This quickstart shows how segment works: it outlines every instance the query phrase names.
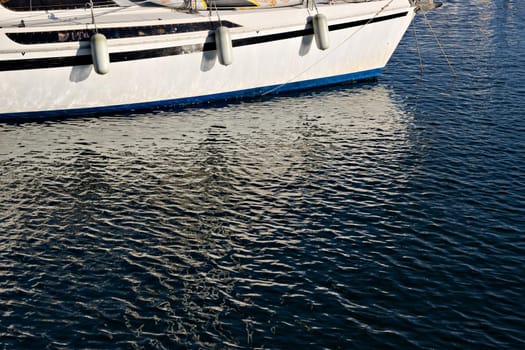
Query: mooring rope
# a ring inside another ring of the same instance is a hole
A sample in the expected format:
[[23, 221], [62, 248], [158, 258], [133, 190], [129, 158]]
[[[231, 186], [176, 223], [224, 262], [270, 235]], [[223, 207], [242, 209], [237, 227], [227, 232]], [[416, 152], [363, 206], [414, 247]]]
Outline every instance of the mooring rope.
[[449, 67], [454, 78], [457, 78], [457, 75], [450, 60], [443, 47], [438, 37], [426, 15], [427, 14], [423, 11], [422, 11], [425, 21], [429, 29], [433, 35], [440, 50]]
[[424, 74], [423, 73], [423, 65], [421, 51], [417, 34], [415, 21], [412, 22], [412, 27], [415, 41], [416, 45], [417, 54], [418, 54], [419, 65], [420, 75]]

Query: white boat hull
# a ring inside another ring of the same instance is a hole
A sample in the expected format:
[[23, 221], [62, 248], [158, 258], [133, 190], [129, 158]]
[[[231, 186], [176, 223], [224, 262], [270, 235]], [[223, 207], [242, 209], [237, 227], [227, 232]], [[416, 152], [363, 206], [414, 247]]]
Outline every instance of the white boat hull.
[[[135, 38], [108, 39], [111, 63], [107, 74], [101, 75], [95, 72], [92, 64], [76, 64], [75, 56], [89, 61], [90, 49], [88, 44], [75, 42], [48, 44], [8, 44], [5, 35], [0, 40], [0, 93], [4, 97], [0, 109], [0, 118], [55, 116], [171, 105], [198, 103], [308, 88], [376, 77], [386, 65], [414, 16], [414, 10], [407, 0], [394, 0], [386, 9], [379, 11], [388, 1], [369, 2], [362, 4], [345, 4], [319, 7], [319, 11], [325, 14], [329, 22], [330, 47], [324, 51], [317, 48], [310, 27], [306, 23], [310, 13], [304, 8], [293, 8], [278, 10], [257, 10], [252, 18], [240, 11], [222, 12], [220, 18], [240, 25], [230, 29], [233, 45], [233, 63], [225, 67], [218, 62], [212, 35], [207, 31]], [[254, 23], [270, 23], [256, 27]]]

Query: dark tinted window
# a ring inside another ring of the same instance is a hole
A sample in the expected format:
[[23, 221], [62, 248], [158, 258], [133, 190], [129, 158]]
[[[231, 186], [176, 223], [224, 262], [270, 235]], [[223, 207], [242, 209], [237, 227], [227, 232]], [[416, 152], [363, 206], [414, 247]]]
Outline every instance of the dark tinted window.
[[[175, 24], [148, 26], [116, 28], [99, 28], [98, 32], [104, 34], [108, 39], [125, 38], [180, 33], [200, 31], [207, 31], [216, 29], [219, 25], [219, 21], [206, 21], [193, 23]], [[21, 44], [38, 44], [47, 43], [70, 42], [90, 40], [89, 39], [94, 32], [89, 30], [68, 30], [64, 31], [35, 32], [17, 33], [7, 33], [6, 35], [12, 40]], [[228, 21], [221, 21], [222, 25], [230, 28], [240, 26], [236, 24]]]

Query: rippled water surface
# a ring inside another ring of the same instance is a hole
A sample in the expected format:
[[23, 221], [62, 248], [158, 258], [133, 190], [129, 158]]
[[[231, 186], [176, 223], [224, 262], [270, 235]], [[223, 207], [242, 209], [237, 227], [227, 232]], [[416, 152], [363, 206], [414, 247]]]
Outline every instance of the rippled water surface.
[[[4, 348], [47, 348], [336, 349], [418, 348], [425, 349], [525, 348], [525, 245], [525, 118], [525, 3], [521, 1], [456, 1], [426, 16], [420, 14], [379, 81], [274, 98], [182, 110], [17, 124], [0, 124], [0, 345]], [[433, 35], [437, 36], [457, 76], [453, 74]]]

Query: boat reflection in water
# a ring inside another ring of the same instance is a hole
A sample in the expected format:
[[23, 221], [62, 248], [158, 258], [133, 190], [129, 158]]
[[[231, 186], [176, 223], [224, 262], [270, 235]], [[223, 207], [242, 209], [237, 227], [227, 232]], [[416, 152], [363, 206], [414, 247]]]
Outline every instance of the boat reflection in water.
[[[389, 198], [407, 184], [405, 156], [411, 149], [409, 126], [414, 121], [388, 88], [372, 84], [236, 104], [147, 114], [76, 119], [55, 122], [0, 125], [0, 165], [4, 174], [0, 179], [0, 198], [6, 213], [0, 223], [1, 259], [9, 268], [0, 274], [8, 281], [0, 295], [3, 300], [17, 300], [4, 322], [14, 325], [9, 339], [20, 344], [36, 343], [97, 346], [110, 341], [114, 344], [213, 345], [250, 346], [300, 344], [314, 341], [318, 335], [310, 329], [321, 321], [337, 335], [348, 325], [343, 320], [354, 311], [348, 303], [312, 281], [325, 281], [324, 275], [337, 268], [350, 269], [364, 261], [347, 259], [351, 245], [371, 241], [366, 221], [382, 214]], [[398, 244], [396, 235], [385, 233], [384, 242], [393, 248]], [[26, 312], [32, 312], [31, 326], [24, 319]], [[322, 314], [319, 308], [326, 306], [331, 312]], [[45, 341], [38, 335], [45, 330]], [[327, 336], [327, 343], [338, 341]]]

